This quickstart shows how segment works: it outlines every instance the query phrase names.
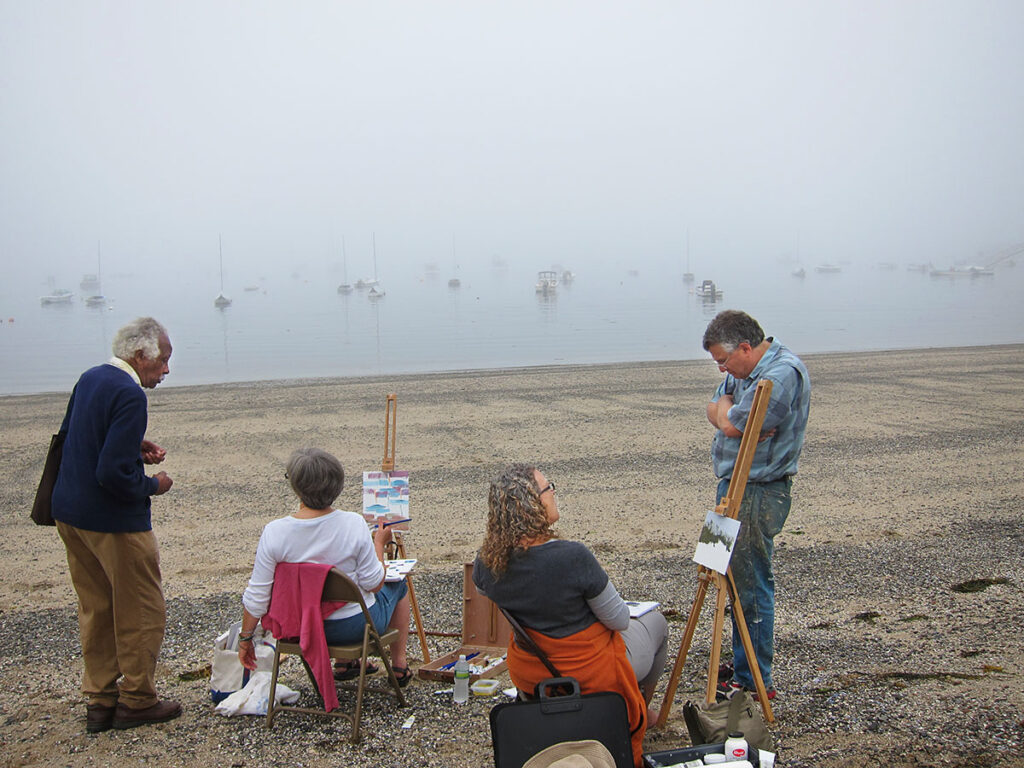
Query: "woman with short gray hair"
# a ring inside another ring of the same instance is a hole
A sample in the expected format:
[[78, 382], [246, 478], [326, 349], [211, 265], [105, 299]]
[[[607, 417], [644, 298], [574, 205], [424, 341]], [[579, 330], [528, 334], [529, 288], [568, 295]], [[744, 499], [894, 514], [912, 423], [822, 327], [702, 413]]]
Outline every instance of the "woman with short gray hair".
[[[379, 527], [372, 536], [362, 515], [332, 508], [344, 485], [344, 468], [336, 457], [319, 448], [303, 448], [295, 451], [288, 460], [285, 475], [300, 502], [298, 510], [290, 515], [271, 522], [265, 527], [258, 543], [253, 572], [243, 596], [243, 620], [239, 640], [239, 659], [247, 669], [256, 669], [256, 657], [252, 639], [257, 623], [269, 607], [277, 563], [314, 563], [329, 564], [346, 574], [360, 589], [377, 631], [383, 633], [388, 628], [398, 629], [399, 637], [390, 647], [393, 669], [400, 685], [406, 686], [414, 676], [408, 667], [406, 652], [410, 610], [406, 581], [385, 582], [384, 549], [392, 536], [390, 528]], [[348, 644], [362, 642], [365, 624], [359, 603], [347, 603], [329, 615], [323, 623], [328, 644]], [[348, 679], [359, 675], [358, 661], [336, 667], [336, 679]], [[367, 672], [377, 671], [368, 665]]]

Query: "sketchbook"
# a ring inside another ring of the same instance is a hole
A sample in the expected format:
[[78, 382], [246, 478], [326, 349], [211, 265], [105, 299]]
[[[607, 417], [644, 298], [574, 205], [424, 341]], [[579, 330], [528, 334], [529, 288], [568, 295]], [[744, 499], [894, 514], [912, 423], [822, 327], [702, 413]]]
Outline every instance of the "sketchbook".
[[654, 601], [626, 601], [631, 618], [637, 618], [659, 607], [661, 603]]

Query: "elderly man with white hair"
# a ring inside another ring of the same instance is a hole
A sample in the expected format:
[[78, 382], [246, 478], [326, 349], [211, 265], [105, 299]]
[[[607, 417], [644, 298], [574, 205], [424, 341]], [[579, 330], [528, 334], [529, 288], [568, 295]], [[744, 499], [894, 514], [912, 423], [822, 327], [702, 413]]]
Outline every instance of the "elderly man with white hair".
[[150, 497], [168, 492], [173, 482], [165, 471], [147, 477], [143, 465], [163, 462], [165, 450], [145, 439], [147, 423], [147, 398], [143, 388], [155, 388], [167, 373], [172, 349], [166, 329], [153, 318], [139, 318], [118, 330], [112, 346], [114, 358], [81, 374], [70, 398], [60, 431], [65, 434], [62, 462], [52, 498], [52, 513], [66, 549], [71, 578], [78, 597], [80, 634], [84, 665], [82, 689], [87, 698], [86, 731], [93, 733], [115, 728], [122, 729], [174, 719], [182, 713], [179, 702], [159, 700], [155, 688], [155, 665], [164, 635], [166, 614], [159, 567], [159, 554], [150, 518]]

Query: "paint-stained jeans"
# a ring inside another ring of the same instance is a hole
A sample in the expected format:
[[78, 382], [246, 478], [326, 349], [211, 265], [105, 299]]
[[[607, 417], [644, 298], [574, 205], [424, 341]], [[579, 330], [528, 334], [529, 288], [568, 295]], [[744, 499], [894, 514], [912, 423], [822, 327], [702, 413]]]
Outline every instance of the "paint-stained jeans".
[[[744, 616], [766, 688], [773, 688], [772, 667], [774, 651], [774, 604], [775, 590], [772, 563], [775, 537], [782, 529], [791, 508], [791, 476], [778, 481], [756, 484], [748, 482], [738, 514], [741, 527], [730, 563]], [[732, 640], [735, 672], [733, 680], [749, 689], [755, 689], [754, 682], [740, 636], [734, 621]], [[719, 482], [717, 497], [720, 502], [728, 491], [729, 479], [724, 479]]]

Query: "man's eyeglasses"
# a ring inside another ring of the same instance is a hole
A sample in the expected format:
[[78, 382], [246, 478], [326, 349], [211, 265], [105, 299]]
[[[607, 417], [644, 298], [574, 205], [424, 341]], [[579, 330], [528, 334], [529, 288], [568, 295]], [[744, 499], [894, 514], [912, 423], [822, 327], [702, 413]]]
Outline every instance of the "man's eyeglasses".
[[556, 488], [555, 484], [553, 482], [549, 482], [547, 486], [540, 491], [538, 495], [541, 496], [548, 491], [555, 492]]
[[725, 369], [727, 365], [730, 358], [738, 351], [739, 347], [736, 347], [730, 352], [720, 361], [714, 360], [715, 364], [721, 369]]

